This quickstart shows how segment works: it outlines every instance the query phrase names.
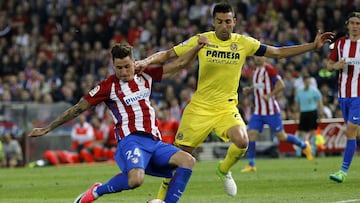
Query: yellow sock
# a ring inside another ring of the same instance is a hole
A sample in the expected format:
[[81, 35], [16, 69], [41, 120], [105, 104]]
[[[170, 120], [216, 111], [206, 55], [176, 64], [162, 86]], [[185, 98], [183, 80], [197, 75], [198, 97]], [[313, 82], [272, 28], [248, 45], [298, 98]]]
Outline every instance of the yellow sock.
[[248, 148], [243, 148], [241, 149], [239, 148], [234, 144], [233, 143], [229, 146], [225, 159], [220, 163], [219, 168], [221, 172], [228, 173], [231, 167], [246, 153], [247, 149]]
[[168, 190], [168, 186], [171, 180], [171, 178], [164, 178], [160, 186], [157, 196], [158, 199], [164, 200], [166, 196]]

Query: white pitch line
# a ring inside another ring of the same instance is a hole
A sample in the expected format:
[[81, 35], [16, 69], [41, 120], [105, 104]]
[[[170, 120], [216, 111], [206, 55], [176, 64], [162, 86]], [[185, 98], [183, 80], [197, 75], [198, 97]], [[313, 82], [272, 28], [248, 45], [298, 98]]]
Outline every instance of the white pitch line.
[[345, 203], [356, 202], [360, 202], [360, 199], [348, 199], [350, 200], [346, 200], [331, 202], [326, 202], [329, 203]]

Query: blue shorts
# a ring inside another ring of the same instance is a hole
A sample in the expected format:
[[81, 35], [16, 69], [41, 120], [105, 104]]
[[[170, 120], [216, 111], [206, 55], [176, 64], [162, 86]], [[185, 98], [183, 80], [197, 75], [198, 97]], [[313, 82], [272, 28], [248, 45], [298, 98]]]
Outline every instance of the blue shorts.
[[176, 167], [169, 165], [169, 160], [174, 154], [180, 150], [180, 149], [172, 145], [163, 142], [159, 140], [154, 140], [149, 136], [133, 134], [123, 138], [118, 144], [117, 149], [115, 155], [115, 159], [119, 167], [123, 173], [127, 173], [129, 171], [134, 168], [140, 168], [144, 169], [146, 174], [154, 176], [161, 177], [171, 178]]
[[339, 105], [342, 112], [342, 115], [344, 119], [345, 124], [346, 123], [349, 121], [355, 124], [356, 124], [360, 125], [360, 97], [356, 97], [358, 98], [338, 98]]
[[282, 121], [280, 114], [276, 114], [267, 116], [264, 116], [252, 114], [250, 120], [248, 124], [248, 130], [256, 130], [260, 132], [262, 132], [265, 124], [269, 125], [270, 128], [272, 132], [277, 133], [282, 131], [283, 130], [283, 126]]

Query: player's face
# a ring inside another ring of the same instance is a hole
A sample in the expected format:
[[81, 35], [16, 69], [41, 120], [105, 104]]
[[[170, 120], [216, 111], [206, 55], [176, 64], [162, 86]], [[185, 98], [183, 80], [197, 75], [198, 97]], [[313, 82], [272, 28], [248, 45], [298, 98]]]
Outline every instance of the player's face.
[[236, 20], [233, 16], [233, 13], [231, 12], [227, 12], [229, 13], [216, 13], [213, 19], [213, 24], [217, 38], [224, 41], [230, 39], [233, 29], [236, 24]]
[[349, 32], [349, 35], [355, 37], [359, 37], [360, 35], [360, 18], [356, 17], [351, 17], [348, 21], [348, 23], [347, 27]]
[[117, 77], [119, 79], [125, 82], [128, 82], [134, 78], [135, 68], [135, 62], [128, 56], [122, 59], [118, 58], [116, 58], [114, 60], [114, 70]]
[[254, 56], [254, 61], [256, 66], [262, 66], [265, 62], [265, 57], [260, 56], [262, 57], [258, 56]]

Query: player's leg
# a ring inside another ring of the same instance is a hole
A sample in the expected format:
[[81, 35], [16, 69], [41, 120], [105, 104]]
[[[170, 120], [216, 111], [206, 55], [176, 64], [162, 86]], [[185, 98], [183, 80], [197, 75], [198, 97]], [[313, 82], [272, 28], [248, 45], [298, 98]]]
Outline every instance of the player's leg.
[[257, 115], [253, 114], [250, 119], [248, 125], [248, 129], [249, 143], [247, 153], [248, 165], [240, 172], [247, 172], [256, 171], [255, 163], [256, 151], [256, 139], [258, 135], [262, 132], [264, 123], [263, 122], [262, 116]]
[[360, 109], [360, 98], [349, 99], [347, 98], [344, 99], [340, 98], [339, 101], [340, 109], [341, 107], [343, 117], [346, 124], [346, 139], [347, 137], [346, 145], [343, 156], [343, 159], [341, 167], [339, 171], [335, 173], [330, 175], [330, 179], [340, 183], [344, 182], [351, 164], [352, 163], [352, 159], [356, 150], [356, 137], [360, 130], [360, 113], [359, 115]]
[[226, 193], [231, 196], [235, 196], [237, 193], [237, 188], [236, 184], [231, 175], [230, 168], [237, 163], [240, 158], [246, 153], [248, 146], [248, 142], [249, 142], [247, 133], [246, 126], [241, 117], [235, 105], [234, 107], [219, 117], [219, 119], [215, 126], [215, 134], [225, 141], [230, 141], [232, 142], [229, 147], [226, 155], [223, 161], [220, 162], [217, 170], [217, 174], [223, 182]]
[[278, 139], [278, 140], [290, 143], [299, 147], [306, 156], [308, 160], [313, 160], [312, 150], [311, 149], [311, 145], [307, 142], [305, 140], [305, 142], [300, 139], [294, 135], [292, 134], [288, 134], [285, 132], [280, 114], [276, 114], [266, 118], [266, 122], [269, 126], [272, 132], [274, 132]]
[[248, 165], [246, 165], [244, 169], [241, 170], [241, 172], [249, 172], [256, 171], [255, 163], [256, 151], [256, 138], [259, 134], [259, 131], [255, 130], [251, 130], [248, 132], [249, 138], [249, 143], [247, 153]]
[[103, 195], [106, 194], [114, 193], [135, 188], [140, 186], [144, 182], [145, 166], [148, 164], [152, 154], [146, 150], [142, 150], [145, 148], [142, 146], [153, 146], [154, 140], [134, 135], [132, 135], [124, 138], [119, 142], [117, 150], [115, 154], [115, 159], [118, 165], [122, 172], [118, 174], [113, 177], [107, 182], [103, 184], [100, 183], [96, 183], [92, 186], [84, 193], [79, 195], [75, 201], [79, 203], [86, 202], [91, 202]]
[[359, 130], [359, 125], [349, 122], [347, 123], [346, 134], [347, 139], [346, 144], [346, 146], [344, 151], [342, 164], [340, 169], [339, 171], [335, 173], [330, 175], [330, 179], [340, 183], [344, 182], [351, 164], [352, 162], [353, 157], [356, 150], [356, 136], [353, 135]]
[[229, 129], [228, 132], [230, 139], [232, 142], [229, 147], [227, 151], [227, 153], [223, 161], [220, 161], [217, 169], [216, 173], [220, 178], [223, 182], [223, 185], [225, 190], [227, 194], [231, 196], [235, 196], [237, 193], [237, 187], [235, 182], [231, 174], [230, 168], [237, 163], [240, 158], [243, 157], [246, 152], [248, 144], [248, 139], [245, 126], [234, 126]]
[[[201, 114], [204, 110], [197, 108], [194, 104], [189, 104], [185, 109], [183, 113], [182, 117], [175, 140], [174, 145], [191, 154], [196, 147], [197, 147], [204, 141], [211, 131], [214, 121], [216, 123], [215, 116], [208, 116], [212, 114], [207, 113]], [[164, 200], [167, 193], [168, 186], [171, 180], [170, 178], [166, 178], [162, 181], [156, 198]]]
[[237, 163], [237, 162], [245, 153], [248, 147], [248, 138], [245, 126], [233, 126], [235, 127], [231, 127], [228, 131], [228, 134], [231, 141], [232, 142], [229, 147], [226, 155], [225, 158], [219, 166], [220, 171], [224, 173], [225, 173], [229, 172], [230, 168]]
[[[168, 191], [169, 183], [170, 185], [171, 178], [164, 178], [161, 183], [160, 187], [157, 194], [157, 199], [159, 199], [164, 200], [166, 195], [167, 195]], [[192, 153], [195, 148], [191, 147], [189, 147], [181, 145], [176, 145], [176, 146], [184, 151], [189, 153], [190, 154]]]
[[155, 176], [170, 178], [171, 176], [172, 178], [168, 185], [167, 192], [163, 200], [166, 202], [177, 202], [180, 198], [185, 189], [188, 182], [192, 173], [192, 169], [195, 163], [195, 159], [192, 155], [188, 153], [183, 151], [176, 147], [167, 143], [159, 142], [157, 145], [149, 164], [145, 171], [147, 174]]
[[192, 173], [192, 169], [195, 164], [195, 158], [188, 153], [183, 151], [179, 151], [173, 155], [170, 159], [169, 164], [178, 166], [168, 187], [168, 191], [166, 196], [164, 200], [166, 202], [176, 202], [178, 201], [185, 190]]
[[[311, 146], [309, 143], [310, 140], [311, 142], [311, 135], [309, 132], [310, 130], [310, 126], [312, 122], [311, 120], [313, 119], [311, 115], [307, 112], [301, 112], [299, 122], [297, 134], [298, 135], [297, 138], [302, 142], [307, 143], [307, 147], [309, 144], [310, 148]], [[296, 147], [296, 156], [301, 157], [302, 154], [308, 154], [309, 148]], [[306, 157], [310, 157], [310, 158], [312, 157], [308, 156]], [[316, 123], [316, 118], [315, 121]]]

